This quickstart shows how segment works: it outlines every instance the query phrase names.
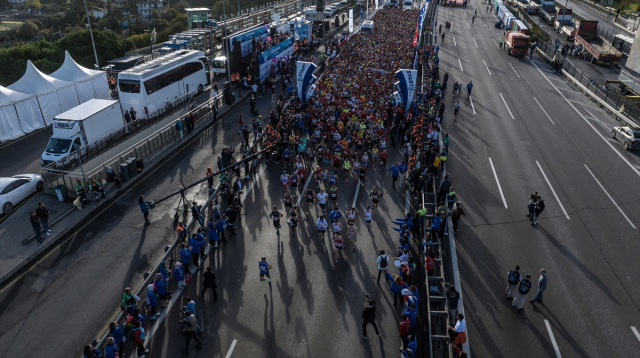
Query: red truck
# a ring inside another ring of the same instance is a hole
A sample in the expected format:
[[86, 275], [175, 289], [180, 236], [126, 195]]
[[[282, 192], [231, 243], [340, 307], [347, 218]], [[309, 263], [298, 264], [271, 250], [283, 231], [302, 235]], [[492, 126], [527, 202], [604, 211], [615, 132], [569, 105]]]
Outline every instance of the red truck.
[[581, 45], [589, 54], [589, 61], [595, 64], [610, 64], [617, 65], [622, 57], [622, 53], [615, 48], [607, 41], [597, 35], [598, 21], [583, 21], [579, 24], [575, 38], [575, 45]]
[[529, 36], [522, 33], [513, 31], [509, 31], [506, 38], [504, 44], [504, 48], [506, 52], [510, 55], [520, 57], [526, 55], [529, 49], [530, 43]]

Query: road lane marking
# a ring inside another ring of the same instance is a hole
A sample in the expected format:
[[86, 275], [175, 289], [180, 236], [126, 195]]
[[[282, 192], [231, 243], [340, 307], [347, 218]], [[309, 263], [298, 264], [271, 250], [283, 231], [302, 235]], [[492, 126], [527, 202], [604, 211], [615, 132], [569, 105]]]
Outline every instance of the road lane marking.
[[515, 73], [518, 77], [519, 79], [520, 77], [520, 76], [515, 69], [511, 64], [510, 62], [509, 64]]
[[584, 165], [585, 167], [589, 172], [596, 182], [604, 192], [618, 210], [624, 217], [634, 230], [635, 229], [637, 228], [635, 226], [628, 217], [622, 210], [620, 207], [614, 200], [609, 193], [608, 193], [600, 182], [588, 167], [585, 163]]
[[[303, 194], [300, 194], [296, 203], [296, 206], [300, 207], [300, 203], [302, 198], [305, 194], [308, 187], [314, 175], [312, 170], [309, 176], [308, 174], [308, 178], [303, 188], [302, 193]], [[311, 169], [313, 169], [313, 166], [311, 166]]]
[[475, 38], [472, 38], [474, 42], [476, 47], [478, 48], [477, 42], [476, 42]]
[[559, 349], [552, 331], [548, 320], [545, 319], [545, 324], [552, 343], [555, 353], [557, 358], [561, 358], [561, 355]]
[[455, 36], [453, 36], [454, 47], [455, 46], [457, 46], [455, 38]]
[[615, 149], [611, 143], [607, 141], [607, 140], [590, 122], [583, 114], [579, 112], [577, 108], [565, 97], [563, 93], [559, 91], [557, 87], [545, 76], [535, 64], [532, 65], [538, 69], [540, 73], [549, 83], [565, 100], [574, 110], [591, 128], [619, 157], [640, 177], [640, 171], [632, 165], [626, 157], [622, 155], [619, 151]]
[[502, 94], [500, 92], [500, 95], [512, 119], [515, 119], [513, 115]]
[[357, 200], [360, 188], [362, 186], [360, 180], [356, 181], [357, 188], [356, 189], [353, 202], [351, 207], [355, 207]]
[[237, 341], [235, 338], [232, 342], [228, 352], [227, 353], [225, 357], [225, 358], [229, 358], [231, 357], [235, 347], [237, 343]]
[[484, 63], [486, 68], [490, 75], [491, 75], [491, 73], [485, 61], [483, 59], [483, 63]]
[[508, 209], [508, 206], [504, 195], [495, 169], [491, 158], [489, 157], [490, 164], [495, 178], [497, 183], [500, 194], [504, 205], [505, 209]]
[[552, 186], [539, 162], [536, 159], [536, 163], [542, 173], [542, 174], [544, 178], [551, 190], [561, 209], [568, 220], [570, 220], [570, 218], [567, 213], [558, 196]]
[[464, 72], [461, 62], [460, 58], [457, 60], [459, 60], [459, 64], [462, 72]]
[[488, 27], [486, 26], [486, 22], [484, 25], [487, 30], [488, 30]]
[[539, 106], [547, 117], [551, 122], [554, 126], [555, 124], [551, 118], [544, 109], [535, 97], [534, 98], [534, 99]]
[[468, 22], [467, 23], [469, 30], [470, 28], [470, 26]]
[[471, 105], [474, 115], [476, 114], [475, 108], [473, 102], [472, 98], [470, 97], [469, 97]]
[[631, 326], [631, 329], [638, 340], [640, 341], [640, 334], [636, 328], [637, 327]]
[[500, 49], [500, 46], [498, 44], [495, 40], [494, 38], [493, 40], [494, 42], [499, 49]]

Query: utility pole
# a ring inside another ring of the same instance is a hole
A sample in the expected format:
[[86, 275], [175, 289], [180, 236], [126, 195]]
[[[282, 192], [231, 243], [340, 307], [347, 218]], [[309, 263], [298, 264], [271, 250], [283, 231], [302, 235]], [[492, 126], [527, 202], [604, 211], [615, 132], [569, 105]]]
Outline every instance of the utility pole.
[[93, 49], [94, 54], [96, 63], [95, 62], [96, 69], [100, 70], [98, 58], [96, 50], [95, 44], [90, 21], [86, 0], [84, 0], [85, 11], [86, 13], [92, 43]]
[[224, 25], [223, 32], [223, 43], [226, 61], [227, 75], [227, 79], [229, 83], [231, 83], [230, 74], [230, 66], [229, 64], [230, 60], [229, 53], [227, 49], [227, 41], [228, 43], [227, 36], [228, 31], [227, 28], [227, 23], [225, 7], [225, 0], [222, 0], [223, 12]]

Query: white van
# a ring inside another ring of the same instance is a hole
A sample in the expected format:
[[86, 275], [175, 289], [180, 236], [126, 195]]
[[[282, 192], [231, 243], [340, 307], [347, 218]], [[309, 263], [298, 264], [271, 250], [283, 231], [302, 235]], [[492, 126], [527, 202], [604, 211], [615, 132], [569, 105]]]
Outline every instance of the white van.
[[333, 9], [329, 8], [326, 8], [323, 13], [324, 15], [324, 17], [331, 17], [333, 14]]
[[411, 9], [413, 8], [413, 4], [412, 0], [405, 0], [403, 4], [403, 9]]

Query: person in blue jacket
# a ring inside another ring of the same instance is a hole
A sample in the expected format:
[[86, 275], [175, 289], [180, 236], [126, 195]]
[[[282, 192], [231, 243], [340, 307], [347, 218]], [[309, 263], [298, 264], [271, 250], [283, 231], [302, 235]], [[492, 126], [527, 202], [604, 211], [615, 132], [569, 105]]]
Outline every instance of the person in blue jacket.
[[168, 303], [169, 295], [168, 289], [167, 286], [168, 285], [166, 280], [164, 279], [160, 273], [158, 273], [155, 277], [155, 283], [156, 292], [161, 303], [162, 307], [166, 307]]
[[119, 357], [118, 349], [118, 346], [116, 345], [113, 337], [109, 337], [106, 339], [105, 352], [105, 358], [116, 358], [117, 353]]
[[184, 279], [184, 272], [182, 266], [183, 266], [181, 262], [177, 262], [174, 270], [173, 273], [174, 278], [178, 281], [178, 288], [181, 288], [185, 286]]
[[407, 337], [408, 341], [407, 349], [402, 351], [402, 358], [414, 358], [416, 353], [417, 347], [417, 338], [411, 334]]
[[100, 350], [96, 348], [89, 344], [84, 347], [83, 354], [84, 358], [90, 358], [99, 357], [102, 355], [101, 354]]
[[189, 266], [191, 258], [191, 250], [187, 247], [185, 243], [180, 244], [181, 249], [180, 251], [181, 261], [184, 267], [184, 272], [186, 273], [190, 273]]
[[151, 315], [150, 320], [155, 320], [159, 317], [159, 313], [160, 312], [156, 313], [156, 309], [158, 302], [156, 295], [154, 291], [154, 287], [153, 284], [149, 284], [151, 285], [148, 285], [147, 298], [147, 302], [151, 308]]
[[145, 224], [149, 224], [151, 223], [149, 219], [148, 220], [149, 212], [149, 208], [148, 204], [144, 201], [144, 199], [143, 195], [140, 195], [139, 198], [139, 204], [141, 211], [142, 212], [144, 216]]
[[201, 240], [195, 232], [189, 240], [189, 245], [191, 246], [192, 260], [193, 266], [198, 267], [199, 267], [199, 254], [205, 243], [205, 241], [203, 237]]
[[400, 276], [387, 273], [387, 276], [391, 282], [389, 289], [394, 293], [394, 306], [396, 306], [398, 302], [398, 298], [399, 299], [402, 306], [402, 297], [401, 293], [403, 289], [407, 288], [407, 286], [402, 280]]
[[404, 182], [406, 178], [406, 174], [408, 170], [408, 166], [407, 166], [406, 162], [403, 161], [398, 167], [400, 175], [399, 182], [399, 187], [402, 187]]
[[391, 172], [392, 178], [392, 187], [394, 191], [395, 189], [395, 184], [399, 177], [400, 172], [399, 165], [400, 167], [399, 162], [396, 162], [395, 164], [390, 167], [389, 166], [388, 172]]
[[220, 237], [217, 232], [216, 227], [217, 222], [214, 222], [214, 217], [213, 219], [212, 217], [208, 223], [208, 238], [210, 241], [210, 245], [217, 249], [218, 245], [219, 240], [220, 242]]
[[161, 261], [159, 265], [159, 269], [158, 272], [162, 274], [165, 280], [168, 280], [169, 276], [169, 271], [167, 270], [165, 261]]
[[115, 322], [111, 322], [109, 325], [109, 329], [111, 336], [112, 337], [109, 337], [114, 339], [114, 343], [117, 347], [118, 349], [118, 353], [120, 357], [123, 357], [123, 338], [124, 336], [123, 331], [125, 327], [125, 325], [119, 325]]
[[413, 331], [417, 318], [418, 310], [415, 304], [411, 304], [410, 306], [406, 308], [403, 312], [410, 320], [410, 332], [414, 332]]

